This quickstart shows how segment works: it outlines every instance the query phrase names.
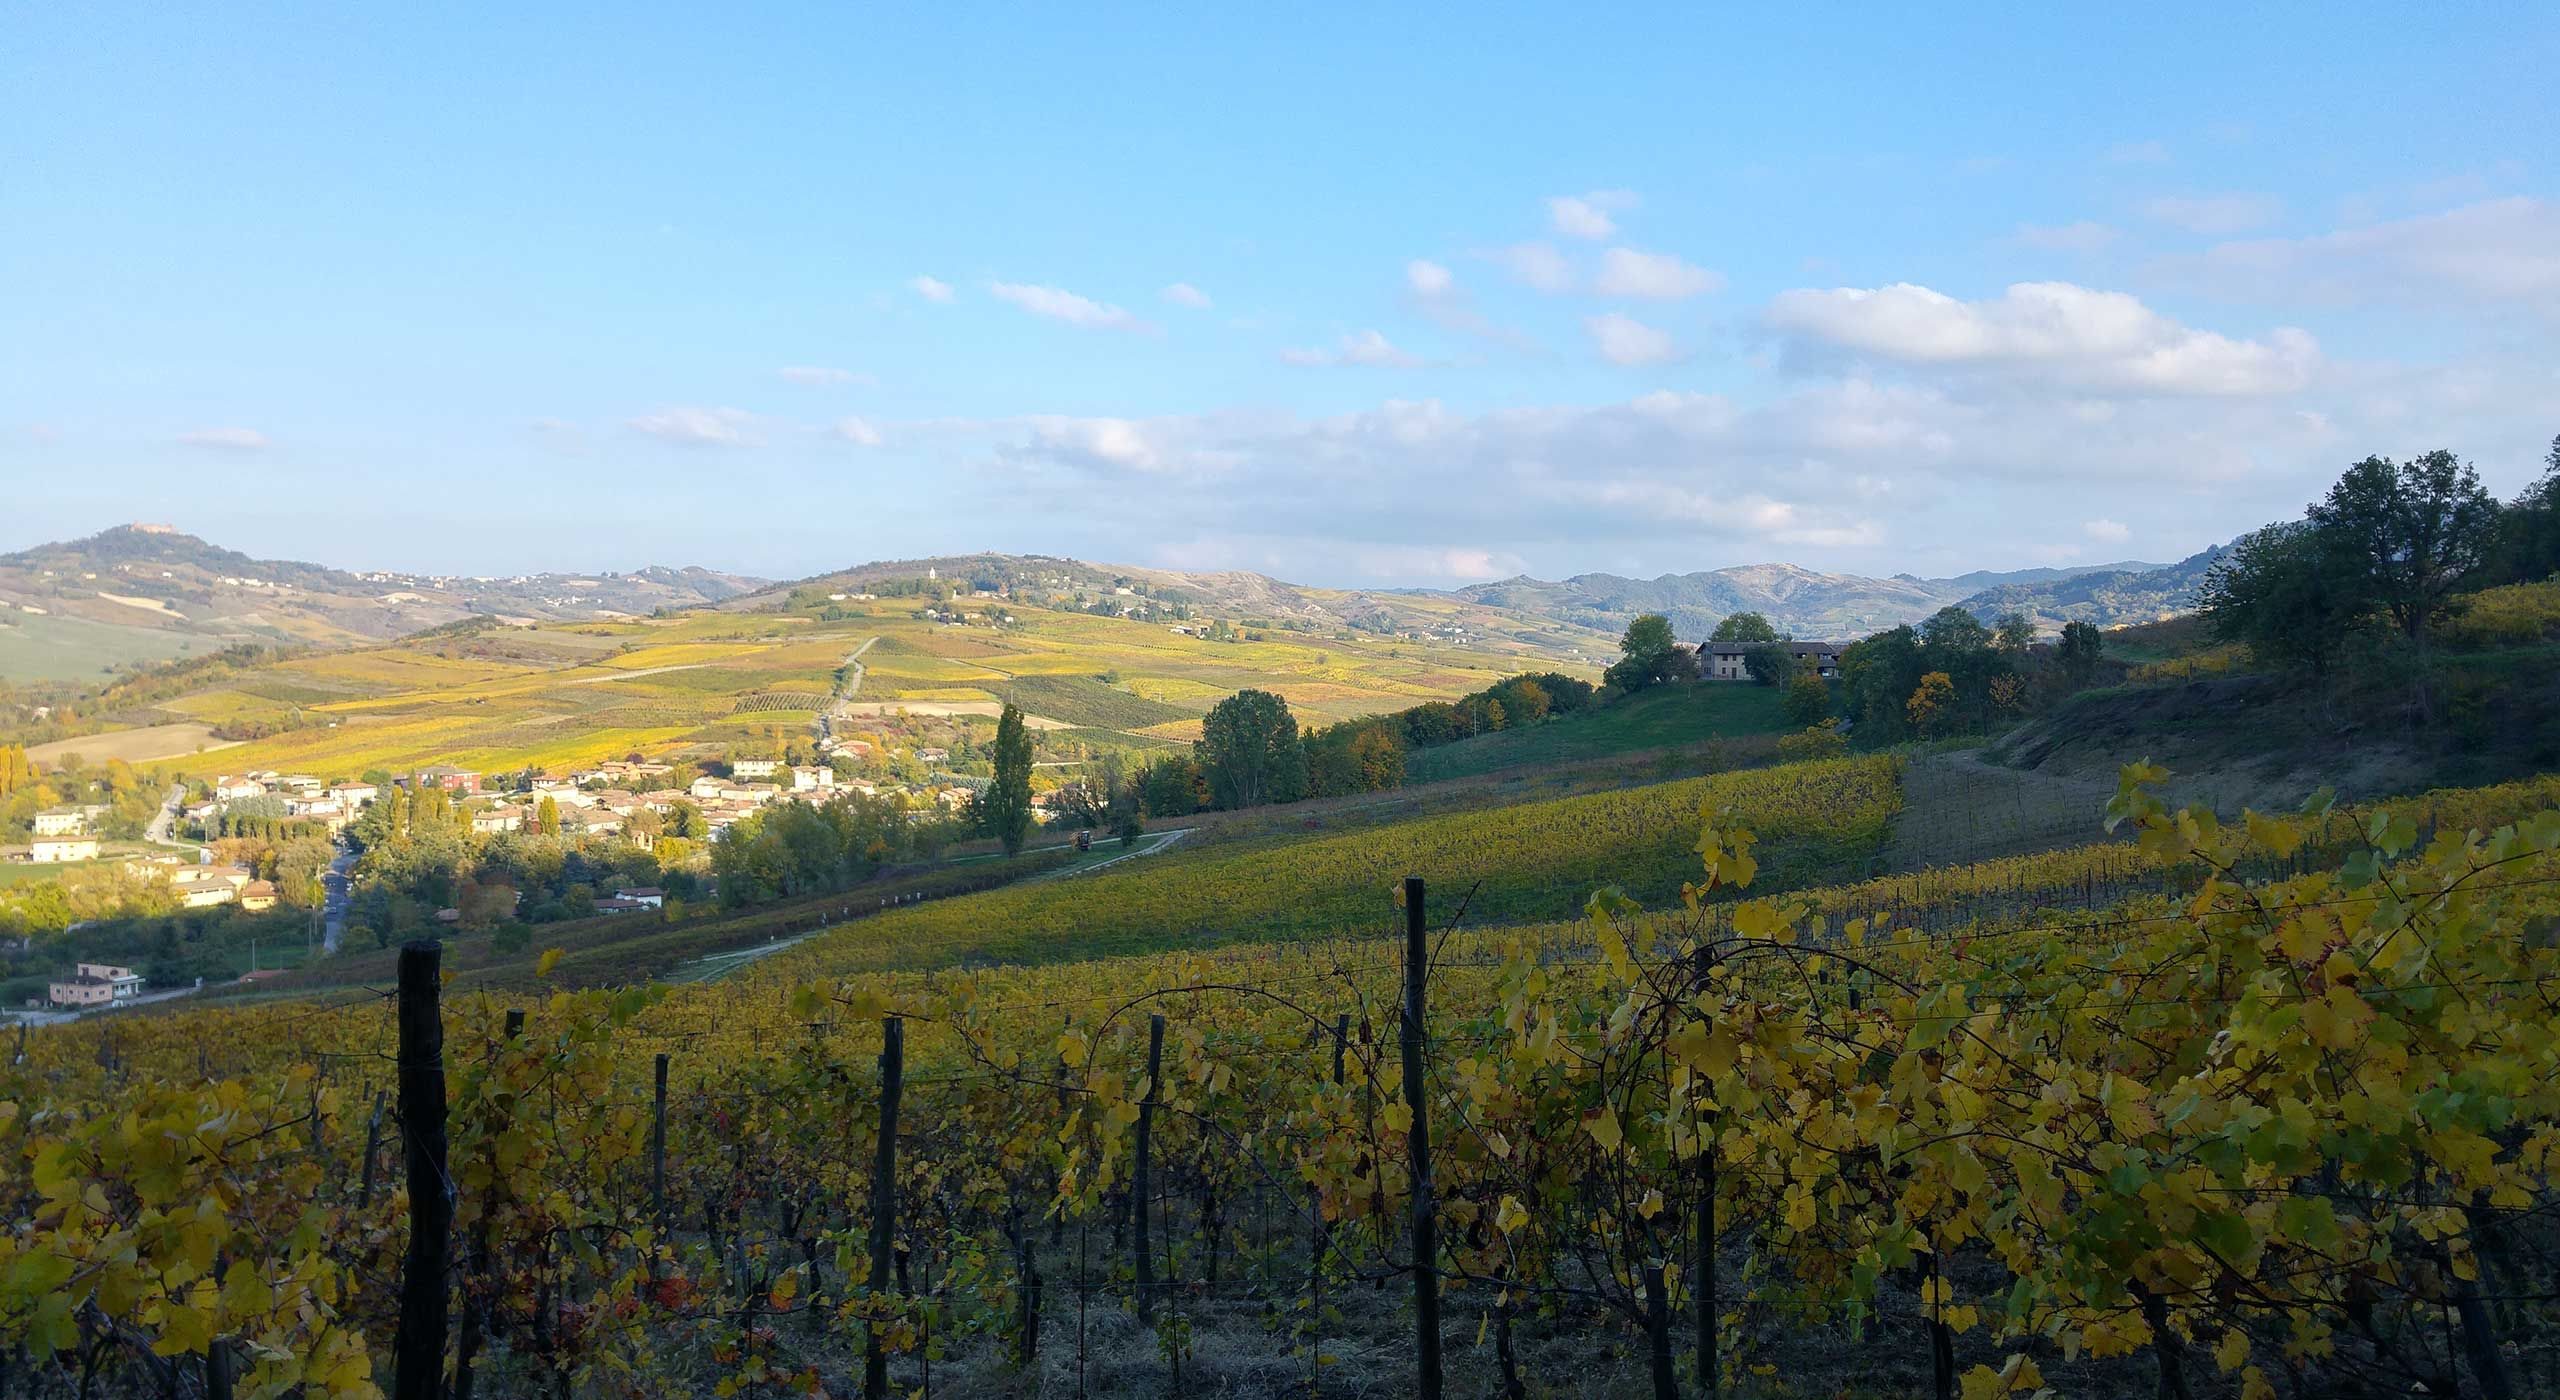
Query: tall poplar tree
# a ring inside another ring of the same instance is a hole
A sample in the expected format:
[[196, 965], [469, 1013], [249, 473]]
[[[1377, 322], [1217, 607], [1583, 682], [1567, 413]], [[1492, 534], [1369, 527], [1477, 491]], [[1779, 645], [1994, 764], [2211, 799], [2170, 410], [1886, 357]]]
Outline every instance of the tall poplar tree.
[[999, 839], [1008, 855], [1018, 853], [1025, 843], [1032, 819], [1030, 780], [1034, 755], [1020, 708], [1008, 701], [1000, 715], [994, 747], [994, 780], [981, 799], [980, 813], [988, 833]]

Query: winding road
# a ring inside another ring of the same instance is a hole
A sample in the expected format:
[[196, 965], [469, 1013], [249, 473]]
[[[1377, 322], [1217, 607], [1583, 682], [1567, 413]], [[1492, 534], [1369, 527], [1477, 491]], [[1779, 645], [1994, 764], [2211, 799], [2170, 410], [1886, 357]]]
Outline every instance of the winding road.
[[850, 669], [850, 675], [830, 698], [827, 706], [818, 716], [817, 727], [821, 738], [833, 737], [833, 724], [840, 718], [850, 719], [849, 704], [860, 689], [867, 673], [860, 659], [880, 638], [875, 635], [864, 640], [847, 654], [839, 669]]

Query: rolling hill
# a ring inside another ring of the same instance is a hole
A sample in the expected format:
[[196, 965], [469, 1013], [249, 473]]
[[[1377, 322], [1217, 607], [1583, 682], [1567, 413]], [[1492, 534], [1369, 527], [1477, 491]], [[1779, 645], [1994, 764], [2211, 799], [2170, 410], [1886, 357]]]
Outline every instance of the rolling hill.
[[1925, 579], [1906, 574], [1883, 578], [1823, 573], [1787, 564], [1749, 565], [1641, 580], [1603, 573], [1576, 575], [1556, 583], [1521, 577], [1459, 589], [1454, 596], [1488, 607], [1551, 618], [1561, 623], [1614, 632], [1642, 612], [1667, 615], [1683, 638], [1704, 637], [1725, 615], [1746, 610], [1762, 613], [1780, 630], [1802, 638], [1850, 639], [1923, 618], [1945, 606], [1999, 587], [2051, 587], [2090, 573], [2128, 574], [2157, 568], [2153, 565], [2130, 562], [2077, 568], [1970, 573], [1953, 578]]
[[2206, 571], [2227, 552], [2228, 545], [2216, 545], [2169, 566], [2117, 565], [2051, 580], [2013, 580], [1988, 587], [1963, 599], [1962, 605], [1987, 621], [2012, 611], [2023, 611], [2049, 629], [2070, 621], [2088, 621], [2104, 628], [2155, 621], [2193, 611]]
[[129, 662], [159, 660], [242, 641], [348, 644], [386, 640], [479, 615], [549, 621], [609, 619], [706, 606], [763, 586], [764, 581], [697, 568], [651, 567], [628, 573], [543, 574], [484, 578], [379, 571], [351, 572], [302, 562], [260, 559], [163, 526], [134, 523], [82, 539], [41, 545], [0, 557], [0, 680], [80, 679]]

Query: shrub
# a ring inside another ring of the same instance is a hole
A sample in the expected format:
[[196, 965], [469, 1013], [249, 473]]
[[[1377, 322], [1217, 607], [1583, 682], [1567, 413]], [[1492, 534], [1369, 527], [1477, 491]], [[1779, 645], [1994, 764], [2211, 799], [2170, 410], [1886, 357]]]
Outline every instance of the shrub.
[[1793, 763], [1838, 757], [1847, 751], [1847, 739], [1839, 732], [1837, 720], [1825, 719], [1821, 723], [1810, 726], [1799, 733], [1780, 737], [1778, 747], [1782, 762]]

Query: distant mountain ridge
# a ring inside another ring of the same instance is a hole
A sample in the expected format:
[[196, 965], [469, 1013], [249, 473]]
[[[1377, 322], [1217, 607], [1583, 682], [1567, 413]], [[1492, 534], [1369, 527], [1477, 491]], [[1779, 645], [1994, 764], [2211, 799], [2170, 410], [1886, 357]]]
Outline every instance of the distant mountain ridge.
[[1946, 579], [1923, 579], [1905, 573], [1886, 578], [1824, 573], [1788, 564], [1759, 564], [1638, 579], [1603, 573], [1581, 574], [1553, 583], [1523, 576], [1459, 589], [1455, 595], [1488, 606], [1541, 613], [1585, 627], [1616, 631], [1640, 613], [1659, 613], [1670, 618], [1682, 638], [1704, 638], [1724, 616], [1745, 611], [1762, 613], [1779, 630], [1806, 639], [1849, 640], [1919, 619], [1992, 588], [2050, 586], [2090, 572], [2133, 573], [2159, 568], [2148, 563], [2131, 562], [2080, 567], [1977, 572]]
[[1848, 641], [1958, 605], [1987, 618], [2023, 610], [2049, 630], [2076, 619], [2117, 626], [2187, 611], [2220, 546], [2167, 566], [2138, 561], [1967, 573], [1946, 578], [1827, 573], [1778, 562], [1641, 578], [1594, 572], [1551, 581], [1522, 576], [1450, 590], [1337, 588], [1297, 585], [1244, 569], [1196, 572], [992, 552], [869, 562], [790, 584], [690, 566], [581, 574], [549, 572], [503, 578], [345, 570], [297, 561], [261, 559], [164, 526], [130, 525], [0, 556], [0, 677], [94, 675], [103, 664], [176, 655], [203, 645], [255, 640], [341, 645], [383, 640], [474, 617], [579, 621], [703, 607], [773, 607], [791, 587], [861, 587], [933, 573], [963, 589], [1031, 593], [1152, 619], [1180, 607], [1235, 623], [1306, 632], [1348, 628], [1591, 663], [1614, 658], [1617, 633], [1642, 612], [1668, 615], [1682, 638], [1701, 641], [1725, 615], [1754, 610], [1796, 638]]
[[[1335, 589], [1298, 585], [1241, 570], [1192, 572], [1092, 562], [1054, 556], [981, 553], [865, 563], [796, 584], [861, 585], [934, 574], [946, 582], [996, 591], [1021, 588], [1100, 599], [1128, 588], [1134, 595], [1208, 608], [1232, 618], [1472, 637], [1588, 656], [1611, 654], [1616, 635], [1640, 613], [1663, 613], [1683, 638], [1703, 639], [1727, 614], [1758, 611], [1782, 631], [1807, 639], [1851, 640], [1983, 598], [2018, 599], [2040, 616], [2039, 600], [2053, 598], [2050, 628], [2085, 612], [2146, 621], [2175, 587], [2136, 591], [2124, 582], [2180, 569], [2141, 561], [1975, 572], [1935, 580], [1902, 573], [1886, 578], [1826, 573], [1784, 563], [1755, 564], [1644, 579], [1592, 572], [1550, 582], [1525, 575], [1456, 589]], [[2118, 583], [2116, 593], [2070, 592], [2083, 578]], [[779, 593], [779, 586], [730, 602], [729, 607], [760, 607]]]
[[67, 649], [75, 637], [86, 660], [126, 651], [136, 658], [169, 655], [181, 640], [221, 645], [244, 641], [344, 644], [388, 639], [477, 615], [576, 621], [707, 606], [767, 585], [765, 580], [694, 567], [650, 566], [630, 573], [544, 573], [502, 578], [343, 570], [299, 561], [261, 559], [164, 526], [127, 524], [78, 540], [49, 543], [0, 556], [0, 642], [13, 650], [3, 675], [75, 674], [43, 669], [45, 648]]
[[2086, 621], [2104, 628], [2153, 621], [2194, 611], [2206, 572], [2229, 551], [2229, 545], [2216, 545], [2169, 566], [2116, 565], [2047, 582], [2019, 581], [1988, 587], [1962, 600], [1962, 605], [1987, 621], [2013, 611], [2024, 612], [2048, 629], [2073, 621]]

